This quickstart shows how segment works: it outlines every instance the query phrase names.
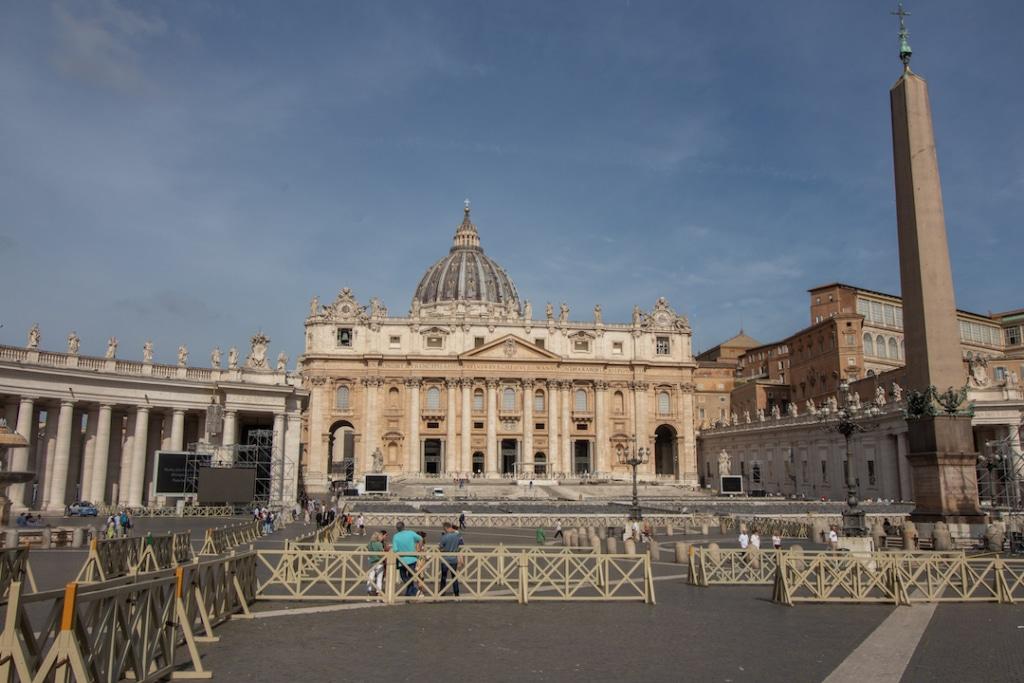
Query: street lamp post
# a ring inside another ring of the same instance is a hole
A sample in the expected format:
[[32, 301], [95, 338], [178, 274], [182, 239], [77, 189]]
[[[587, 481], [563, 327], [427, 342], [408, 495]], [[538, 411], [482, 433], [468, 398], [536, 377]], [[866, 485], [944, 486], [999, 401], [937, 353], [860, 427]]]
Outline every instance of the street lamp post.
[[852, 461], [851, 440], [854, 434], [868, 431], [878, 426], [865, 421], [863, 418], [875, 419], [881, 411], [877, 406], [871, 405], [859, 411], [857, 406], [852, 403], [847, 380], [841, 380], [839, 387], [839, 392], [842, 402], [834, 414], [825, 414], [820, 417], [825, 423], [822, 429], [840, 434], [844, 437], [845, 447], [844, 477], [847, 490], [847, 507], [843, 512], [843, 533], [847, 536], [863, 536], [867, 534], [864, 511], [858, 508], [859, 503]]
[[650, 457], [650, 449], [642, 446], [638, 448], [636, 446], [636, 436], [631, 441], [631, 447], [621, 446], [617, 449], [618, 463], [632, 467], [632, 504], [630, 510], [630, 519], [638, 521], [642, 519], [642, 514], [638, 496], [637, 477], [637, 469], [639, 465], [647, 463]]

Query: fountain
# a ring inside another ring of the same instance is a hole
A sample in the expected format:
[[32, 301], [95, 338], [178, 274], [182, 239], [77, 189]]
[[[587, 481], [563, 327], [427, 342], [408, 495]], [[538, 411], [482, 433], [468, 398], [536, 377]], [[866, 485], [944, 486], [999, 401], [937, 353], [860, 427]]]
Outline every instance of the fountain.
[[28, 447], [28, 442], [23, 436], [11, 432], [4, 419], [0, 418], [0, 526], [6, 526], [9, 521], [11, 502], [6, 495], [8, 485], [31, 482], [35, 477], [35, 473], [26, 471], [11, 471], [7, 469], [7, 452], [9, 448]]

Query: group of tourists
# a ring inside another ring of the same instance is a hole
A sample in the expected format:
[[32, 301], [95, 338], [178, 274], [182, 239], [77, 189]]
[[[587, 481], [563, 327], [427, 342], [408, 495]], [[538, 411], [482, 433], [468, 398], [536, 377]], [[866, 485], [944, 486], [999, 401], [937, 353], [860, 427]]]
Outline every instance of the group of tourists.
[[[756, 528], [752, 529], [748, 536], [746, 529], [741, 529], [738, 539], [741, 550], [746, 550], [749, 548], [756, 550], [760, 550], [761, 546], [761, 538]], [[781, 536], [777, 533], [773, 533], [771, 538], [772, 547], [776, 550], [782, 549], [782, 541]]]
[[[391, 537], [386, 529], [372, 533], [366, 549], [372, 553], [368, 558], [370, 565], [366, 583], [368, 595], [381, 595], [384, 591], [384, 582], [389, 568], [382, 555], [389, 551], [397, 554], [395, 568], [398, 572], [400, 590], [404, 596], [414, 596], [426, 590], [415, 570], [421, 559], [419, 554], [425, 550], [426, 534], [405, 528], [405, 524], [400, 520], [395, 527], [395, 534]], [[453, 523], [445, 522], [437, 548], [443, 553], [441, 557], [439, 595], [449, 593], [457, 597], [461, 594], [457, 571], [461, 568], [463, 559], [460, 550], [465, 544], [462, 535]]]
[[259, 523], [262, 534], [266, 535], [272, 533], [274, 529], [274, 523], [276, 518], [274, 513], [265, 506], [261, 507], [257, 506], [253, 508], [253, 520]]
[[23, 512], [18, 515], [15, 521], [17, 527], [41, 527], [48, 526], [41, 515], [34, 515], [30, 513]]
[[129, 536], [133, 525], [130, 517], [126, 510], [122, 509], [120, 512], [109, 515], [106, 520], [104, 530], [104, 534], [106, 538], [110, 539]]

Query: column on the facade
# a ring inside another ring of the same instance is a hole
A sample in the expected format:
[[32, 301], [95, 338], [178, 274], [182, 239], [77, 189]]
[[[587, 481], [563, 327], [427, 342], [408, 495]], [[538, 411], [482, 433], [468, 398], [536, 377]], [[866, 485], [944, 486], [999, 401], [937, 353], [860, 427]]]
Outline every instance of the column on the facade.
[[607, 395], [608, 383], [599, 379], [594, 385], [595, 393], [595, 459], [594, 468], [596, 474], [607, 475], [610, 470], [609, 453], [609, 440], [607, 432], [608, 423], [607, 414]]
[[128, 505], [135, 507], [142, 505], [142, 500], [145, 477], [147, 445], [148, 440], [150, 407], [146, 406], [139, 406], [136, 411], [134, 434], [134, 440], [131, 458], [131, 474], [129, 482]]
[[300, 467], [301, 417], [296, 410], [287, 415], [287, 426], [285, 434], [284, 466], [282, 475], [284, 479], [284, 502], [290, 504], [298, 499], [298, 475]]
[[[11, 449], [10, 462], [10, 469], [14, 471], [27, 471], [29, 462], [29, 450], [33, 446], [35, 429], [33, 424], [34, 410], [34, 398], [29, 396], [21, 396], [18, 408], [16, 427], [16, 432], [28, 441], [27, 446]], [[27, 507], [25, 503], [25, 484], [15, 484], [10, 486], [8, 495], [12, 503], [12, 510], [16, 512], [24, 511]]]
[[460, 459], [459, 470], [467, 476], [472, 473], [472, 433], [471, 429], [472, 421], [472, 398], [473, 380], [465, 377], [461, 382], [462, 401], [461, 416]]
[[487, 410], [486, 433], [487, 441], [485, 455], [485, 472], [487, 477], [498, 477], [497, 434], [497, 391], [499, 383], [496, 379], [487, 379], [486, 383], [487, 393]]
[[80, 486], [78, 500], [92, 501], [91, 494], [92, 473], [94, 464], [98, 415], [98, 406], [89, 410], [87, 414], [87, 425], [84, 446], [82, 453], [80, 476]]
[[112, 405], [101, 403], [96, 414], [96, 428], [93, 452], [93, 459], [90, 479], [83, 482], [83, 490], [87, 492], [88, 500], [98, 504], [104, 502], [109, 453], [111, 426], [111, 417]]
[[560, 383], [561, 405], [560, 448], [563, 460], [563, 472], [571, 475], [575, 473], [575, 455], [572, 449], [571, 436], [571, 394], [573, 385], [571, 381], [564, 381]]
[[135, 421], [131, 413], [127, 413], [124, 417], [125, 427], [125, 438], [121, 445], [120, 467], [117, 482], [117, 500], [120, 505], [128, 505], [130, 489], [132, 462], [134, 452], [135, 430]]
[[53, 461], [53, 472], [50, 487], [50, 498], [47, 502], [46, 506], [49, 511], [63, 511], [65, 506], [64, 498], [70, 462], [70, 453], [74, 413], [74, 402], [70, 400], [61, 400], [57, 427], [56, 447]]
[[[522, 398], [523, 402], [522, 413], [522, 423], [523, 431], [521, 463], [525, 462], [534, 463], [534, 457], [535, 453], [534, 444], [533, 402], [534, 384], [534, 380], [527, 378], [522, 381]], [[536, 470], [531, 466], [531, 474]]]
[[16, 398], [11, 398], [5, 401], [4, 419], [9, 428], [16, 423], [19, 407], [19, 400]]
[[365, 420], [366, 427], [363, 442], [362, 459], [356, 456], [355, 471], [357, 476], [365, 472], [367, 467], [373, 460], [373, 454], [379, 444], [378, 415], [378, 388], [384, 383], [380, 378], [372, 377], [363, 380], [364, 389], [366, 393], [364, 403], [366, 413]]
[[227, 446], [232, 446], [236, 444], [237, 440], [237, 410], [224, 408], [223, 415], [222, 445]]
[[174, 409], [172, 413], [169, 449], [175, 451], [179, 451], [183, 450], [184, 444], [184, 435], [185, 411], [182, 409]]
[[283, 501], [284, 466], [285, 454], [284, 448], [285, 434], [285, 413], [279, 412], [274, 414], [271, 457], [271, 481], [270, 500], [279, 503]]
[[157, 446], [155, 450], [171, 450], [173, 423], [173, 417], [172, 413], [162, 413], [156, 441]]
[[913, 500], [912, 479], [912, 469], [907, 456], [909, 451], [908, 444], [908, 436], [906, 431], [895, 434], [896, 440], [896, 452], [897, 470], [899, 485], [899, 498], [902, 500]]
[[455, 472], [459, 470], [459, 459], [457, 445], [457, 392], [459, 384], [458, 379], [448, 377], [446, 381], [447, 409], [445, 418], [446, 428], [446, 442], [444, 448], [443, 473]]
[[676, 470], [677, 478], [687, 485], [692, 486], [699, 486], [699, 476], [696, 449], [694, 419], [693, 386], [689, 384], [680, 385], [682, 407], [681, 414], [681, 435], [677, 442], [677, 466]]
[[637, 447], [644, 447], [651, 448], [646, 406], [646, 392], [649, 386], [648, 382], [635, 382], [633, 386], [634, 390], [635, 410], [635, 422], [634, 427], [637, 440]]
[[548, 473], [552, 476], [563, 471], [560, 459], [560, 450], [558, 446], [558, 439], [559, 431], [558, 426], [559, 416], [558, 412], [559, 397], [557, 380], [548, 380], [546, 384], [546, 397], [548, 409], [547, 429], [548, 437]]
[[316, 480], [318, 487], [322, 482], [325, 486], [328, 476], [328, 457], [326, 445], [326, 428], [324, 424], [324, 416], [335, 404], [335, 389], [328, 389], [325, 377], [312, 377], [309, 382], [310, 392], [308, 407], [308, 442], [305, 454], [306, 474], [306, 483]]
[[56, 453], [57, 435], [59, 419], [58, 414], [58, 408], [50, 404], [46, 408], [45, 443], [44, 468], [41, 479], [37, 472], [37, 479], [40, 483], [38, 491], [38, 509], [46, 509], [49, 503], [54, 469], [54, 464]]
[[409, 433], [406, 443], [407, 447], [405, 473], [410, 474], [418, 474], [421, 468], [420, 459], [421, 446], [420, 439], [420, 426], [421, 422], [420, 407], [420, 398], [421, 378], [411, 378], [406, 381], [409, 398]]

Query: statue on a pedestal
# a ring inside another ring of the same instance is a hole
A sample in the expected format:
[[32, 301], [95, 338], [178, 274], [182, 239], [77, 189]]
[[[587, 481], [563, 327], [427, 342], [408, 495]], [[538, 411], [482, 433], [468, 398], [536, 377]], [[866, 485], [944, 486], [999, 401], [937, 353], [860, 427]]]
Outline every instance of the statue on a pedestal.
[[211, 367], [218, 370], [221, 366], [222, 357], [221, 359], [221, 352], [219, 346], [215, 346], [211, 353]]
[[151, 340], [147, 340], [144, 344], [143, 349], [143, 363], [152, 363], [153, 357], [153, 344]]
[[117, 338], [112, 336], [108, 339], [106, 352], [104, 357], [107, 359], [113, 359], [116, 357], [116, 353], [118, 345], [118, 341]]
[[279, 372], [285, 372], [287, 368], [288, 357], [283, 351], [278, 354], [276, 365], [276, 370]]
[[38, 323], [34, 323], [28, 333], [28, 338], [27, 349], [38, 349], [40, 344], [41, 338], [40, 328]]
[[187, 365], [188, 359], [188, 350], [186, 345], [182, 345], [178, 347], [178, 366], [183, 367]]
[[229, 369], [236, 369], [238, 362], [238, 351], [236, 347], [233, 346], [228, 349], [228, 365]]
[[598, 325], [602, 324], [602, 310], [600, 304], [596, 304], [594, 308], [594, 322]]
[[80, 347], [80, 338], [75, 331], [71, 331], [67, 338], [67, 352], [72, 355], [77, 355]]

